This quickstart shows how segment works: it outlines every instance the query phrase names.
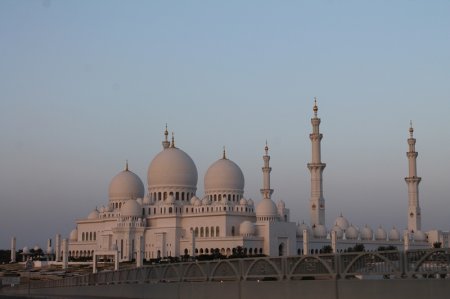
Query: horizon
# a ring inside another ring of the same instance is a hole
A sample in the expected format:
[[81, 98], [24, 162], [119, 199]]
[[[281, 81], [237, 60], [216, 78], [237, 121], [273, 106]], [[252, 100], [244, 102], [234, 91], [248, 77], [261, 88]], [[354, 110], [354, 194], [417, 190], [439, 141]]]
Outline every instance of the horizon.
[[0, 145], [2, 156], [0, 167], [1, 212], [0, 217], [0, 248], [9, 249], [11, 237], [17, 237], [17, 248], [43, 246], [58, 233], [67, 238], [77, 219], [86, 217], [93, 209], [107, 204], [109, 181], [125, 167], [125, 160], [147, 187], [147, 167], [161, 149], [165, 124], [175, 135], [176, 145], [192, 158], [198, 169], [197, 197], [203, 196], [203, 177], [209, 166], [221, 157], [225, 145], [228, 157], [242, 169], [245, 179], [245, 197], [260, 202], [264, 147], [267, 139], [270, 157], [273, 201], [284, 200], [291, 213], [291, 221], [309, 223], [310, 175], [306, 165], [311, 159], [310, 120], [313, 115], [314, 96], [318, 98], [318, 116], [321, 120], [323, 173], [327, 229], [342, 212], [352, 225], [404, 229], [407, 225], [408, 192], [404, 178], [408, 175], [407, 142], [411, 119], [415, 130], [418, 176], [422, 177], [419, 189], [423, 231], [434, 229], [450, 230], [448, 211], [450, 170], [447, 150], [450, 146], [449, 94], [450, 90], [450, 21], [447, 17], [450, 4], [444, 1], [425, 3], [404, 0], [394, 3], [307, 1], [299, 3], [249, 2], [210, 3], [124, 2], [4, 1], [0, 2], [0, 34], [4, 41], [0, 47]]

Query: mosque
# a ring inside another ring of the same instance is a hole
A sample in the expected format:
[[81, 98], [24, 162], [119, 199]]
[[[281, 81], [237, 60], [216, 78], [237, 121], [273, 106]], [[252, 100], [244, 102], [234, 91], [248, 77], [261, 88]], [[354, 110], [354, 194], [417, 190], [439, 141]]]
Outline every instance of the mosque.
[[359, 227], [353, 226], [342, 215], [337, 218], [330, 229], [325, 226], [325, 204], [322, 174], [326, 166], [321, 160], [321, 145], [322, 135], [319, 128], [321, 120], [318, 116], [318, 108], [316, 100], [313, 109], [311, 141], [312, 145], [312, 157], [307, 166], [311, 175], [310, 224], [298, 224], [290, 220], [290, 212], [283, 201], [274, 202], [271, 197], [273, 192], [270, 182], [271, 171], [269, 149], [266, 143], [263, 157], [261, 199], [256, 202], [244, 197], [245, 179], [240, 167], [226, 156], [225, 149], [222, 157], [209, 167], [204, 177], [204, 195], [197, 195], [198, 172], [195, 163], [188, 154], [175, 145], [174, 137], [169, 141], [167, 127], [164, 133], [161, 152], [155, 156], [148, 167], [147, 182], [147, 193], [141, 179], [127, 167], [111, 180], [109, 187], [109, 202], [99, 209], [95, 208], [86, 218], [78, 220], [68, 239], [61, 240], [61, 236], [57, 234], [54, 249], [49, 245], [47, 251], [55, 251], [56, 261], [61, 259], [65, 247], [69, 257], [92, 257], [95, 252], [116, 251], [119, 261], [126, 261], [207, 254], [219, 251], [224, 255], [230, 255], [233, 249], [239, 246], [249, 255], [281, 256], [317, 253], [326, 246], [330, 246], [334, 252], [340, 252], [361, 243], [367, 250], [375, 250], [381, 246], [402, 250], [432, 247], [435, 242], [440, 242], [443, 247], [449, 247], [449, 233], [436, 230], [425, 232], [421, 231], [421, 216], [418, 188], [421, 178], [417, 176], [415, 142], [412, 125], [409, 130], [407, 159], [409, 163], [409, 173], [405, 180], [408, 187], [407, 230], [401, 231], [394, 227], [387, 231], [381, 226], [373, 230], [369, 226]]

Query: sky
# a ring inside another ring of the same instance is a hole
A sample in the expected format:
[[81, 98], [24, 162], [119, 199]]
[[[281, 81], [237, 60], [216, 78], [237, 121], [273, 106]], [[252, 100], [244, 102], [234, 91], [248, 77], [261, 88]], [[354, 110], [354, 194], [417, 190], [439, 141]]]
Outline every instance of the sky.
[[327, 165], [324, 171], [324, 195], [326, 203], [326, 224], [330, 228], [341, 212], [353, 225], [405, 229], [407, 224], [407, 160], [406, 155], [409, 124], [412, 119], [417, 141], [419, 186], [423, 229], [450, 230], [450, 132], [450, 2], [445, 0], [419, 1], [350, 1], [156, 1], [41, 1], [1, 0], [0, 9], [0, 248], [9, 248], [12, 235], [17, 238], [18, 247], [38, 245], [42, 247], [59, 232], [66, 238], [76, 222], [95, 208], [108, 204], [108, 182], [128, 164], [146, 185], [148, 164], [161, 149], [165, 124], [174, 133], [177, 146], [190, 155], [196, 164], [199, 175], [197, 195], [203, 195], [203, 178], [209, 166], [221, 157], [225, 145], [228, 157], [240, 166], [245, 176], [245, 197], [260, 201], [264, 146], [267, 139], [271, 156], [273, 200], [285, 200], [293, 221], [309, 223], [310, 176], [306, 165], [311, 158], [310, 130], [314, 97], [318, 98], [322, 134], [322, 159]]

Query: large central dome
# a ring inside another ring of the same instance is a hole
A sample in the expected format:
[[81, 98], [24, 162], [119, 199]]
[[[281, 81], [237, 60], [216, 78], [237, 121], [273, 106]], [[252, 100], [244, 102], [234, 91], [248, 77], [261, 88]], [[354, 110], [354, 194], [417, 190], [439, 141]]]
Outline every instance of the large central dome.
[[175, 147], [168, 147], [158, 154], [151, 162], [148, 169], [148, 183], [149, 189], [156, 187], [181, 187], [196, 188], [198, 177], [197, 169], [191, 157], [181, 150]]

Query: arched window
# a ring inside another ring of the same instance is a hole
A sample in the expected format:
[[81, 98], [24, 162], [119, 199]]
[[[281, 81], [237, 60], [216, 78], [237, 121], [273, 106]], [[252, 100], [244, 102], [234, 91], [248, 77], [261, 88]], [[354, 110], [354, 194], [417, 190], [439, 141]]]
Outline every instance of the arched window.
[[204, 237], [204, 229], [202, 226], [200, 229], [200, 237]]
[[219, 235], [220, 230], [219, 232], [219, 226], [217, 226], [216, 229], [216, 234], [215, 234], [217, 238], [220, 234]]
[[214, 227], [211, 226], [210, 230], [211, 232], [211, 237], [214, 237]]
[[206, 227], [205, 230], [205, 237], [209, 237], [209, 227]]
[[175, 195], [175, 199], [178, 200], [179, 200], [179, 192], [176, 192]]
[[172, 214], [172, 207], [169, 207], [169, 214]]
[[199, 230], [197, 226], [195, 229], [195, 237], [198, 237], [199, 233]]
[[86, 240], [85, 239], [85, 235], [83, 231], [82, 233], [82, 241]]
[[93, 233], [94, 240], [96, 240], [96, 232]]
[[231, 235], [234, 236], [235, 236], [235, 228], [236, 227], [232, 226], [231, 231]]

